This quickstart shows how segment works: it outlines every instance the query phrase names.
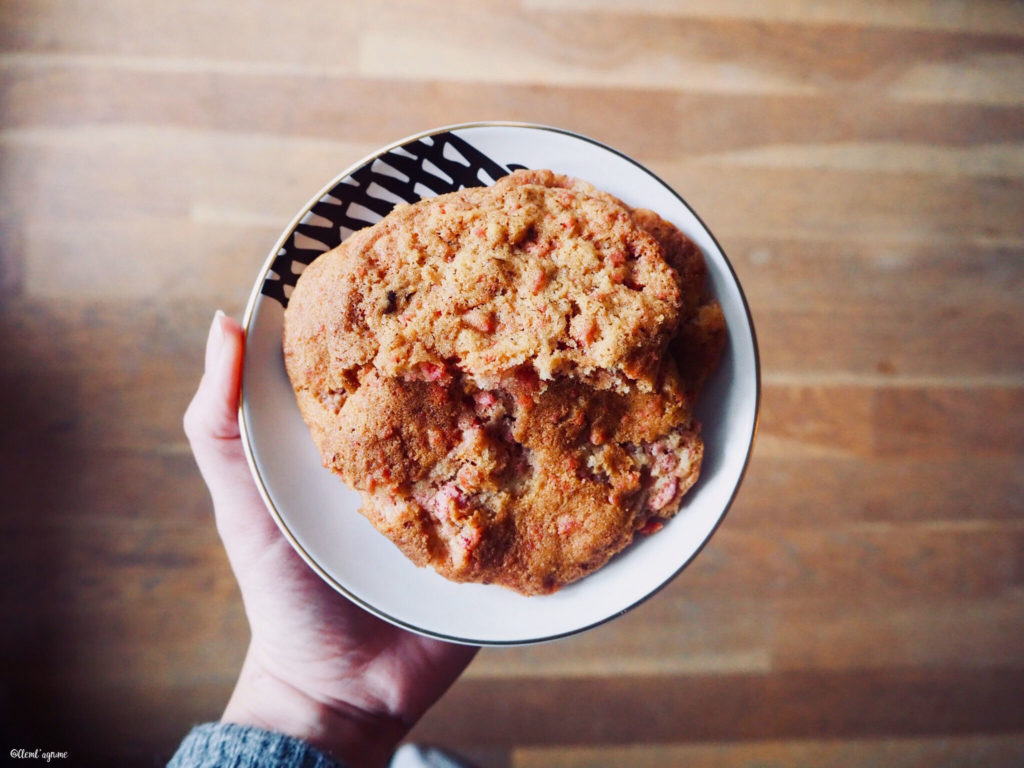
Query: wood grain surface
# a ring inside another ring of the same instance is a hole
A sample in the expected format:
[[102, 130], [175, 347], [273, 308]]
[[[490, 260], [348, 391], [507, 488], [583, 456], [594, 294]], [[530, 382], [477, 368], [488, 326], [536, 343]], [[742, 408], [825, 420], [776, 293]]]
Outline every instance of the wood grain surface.
[[760, 341], [764, 383], [761, 428], [746, 482], [724, 525], [698, 559], [662, 593], [619, 620], [569, 640], [529, 648], [485, 650], [411, 736], [464, 753], [482, 768], [988, 766], [1024, 765], [1024, 5], [1018, 0], [693, 0], [459, 0], [451, 2], [5, 0], [0, 6], [0, 381], [5, 400], [0, 431], [3, 749], [67, 750], [74, 766], [161, 766], [191, 724], [218, 717], [238, 670], [248, 635], [239, 597], [212, 522], [209, 498], [182, 435], [181, 416], [199, 377], [205, 332], [216, 307], [239, 316], [258, 270], [279, 232], [314, 191], [365, 153], [419, 130], [469, 120], [525, 120], [575, 129], [632, 155], [675, 186], [716, 233], [747, 292]]

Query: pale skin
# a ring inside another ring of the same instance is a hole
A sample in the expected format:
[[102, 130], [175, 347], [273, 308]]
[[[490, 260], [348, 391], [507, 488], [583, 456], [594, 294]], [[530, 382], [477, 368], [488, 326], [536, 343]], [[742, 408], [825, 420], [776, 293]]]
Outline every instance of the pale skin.
[[243, 330], [236, 321], [218, 312], [212, 324], [206, 348], [204, 375], [184, 417], [185, 431], [200, 470], [212, 496], [217, 529], [238, 582], [251, 631], [250, 643], [235, 689], [222, 716], [222, 722], [252, 725], [302, 738], [355, 768], [385, 766], [397, 743], [462, 672], [477, 649], [445, 643], [416, 635], [377, 619], [327, 586], [299, 557], [269, 515], [252, 478], [241, 443], [237, 417], [244, 345]]

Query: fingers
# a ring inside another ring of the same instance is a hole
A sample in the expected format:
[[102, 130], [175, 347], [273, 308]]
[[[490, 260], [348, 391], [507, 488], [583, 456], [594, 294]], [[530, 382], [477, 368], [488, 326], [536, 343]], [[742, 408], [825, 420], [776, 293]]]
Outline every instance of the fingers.
[[235, 320], [218, 311], [211, 324], [205, 352], [205, 369], [197, 390], [184, 415], [184, 428], [198, 466], [212, 497], [217, 527], [234, 564], [258, 555], [279, 537], [276, 525], [268, 514], [251, 475], [240, 437], [238, 413], [244, 350], [244, 331]]
[[234, 320], [219, 311], [215, 316], [208, 336], [205, 357], [205, 370], [197, 390], [184, 415], [184, 428], [197, 463], [216, 503], [226, 497], [236, 497], [242, 491], [248, 501], [255, 493], [241, 444], [238, 420], [238, 409], [244, 344], [242, 327]]
[[243, 342], [243, 332], [239, 324], [218, 310], [211, 325], [207, 340], [205, 356], [205, 370], [198, 389], [186, 412], [184, 421], [185, 431], [194, 449], [207, 445], [216, 440], [231, 440], [239, 437], [237, 414], [242, 366]]

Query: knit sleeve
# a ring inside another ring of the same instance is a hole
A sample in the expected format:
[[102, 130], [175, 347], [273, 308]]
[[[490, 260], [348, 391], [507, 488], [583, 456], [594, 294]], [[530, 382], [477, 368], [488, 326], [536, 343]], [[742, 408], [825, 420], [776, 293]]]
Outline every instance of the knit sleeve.
[[334, 760], [318, 749], [297, 738], [253, 727], [227, 723], [208, 723], [194, 727], [184, 739], [166, 768], [346, 768], [343, 764]]

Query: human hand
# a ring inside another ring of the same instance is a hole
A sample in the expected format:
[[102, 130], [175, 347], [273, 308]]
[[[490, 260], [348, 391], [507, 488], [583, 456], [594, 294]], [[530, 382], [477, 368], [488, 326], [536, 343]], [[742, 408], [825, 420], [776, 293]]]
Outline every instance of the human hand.
[[212, 495], [217, 528], [239, 585], [252, 636], [237, 684], [221, 720], [251, 725], [300, 737], [355, 767], [384, 765], [399, 740], [460, 674], [477, 650], [421, 637], [381, 621], [331, 589], [301, 559], [273, 522], [255, 485], [242, 448], [237, 417], [243, 353], [243, 331], [236, 321], [218, 312], [207, 340], [204, 375], [184, 417], [184, 428], [201, 473]]

